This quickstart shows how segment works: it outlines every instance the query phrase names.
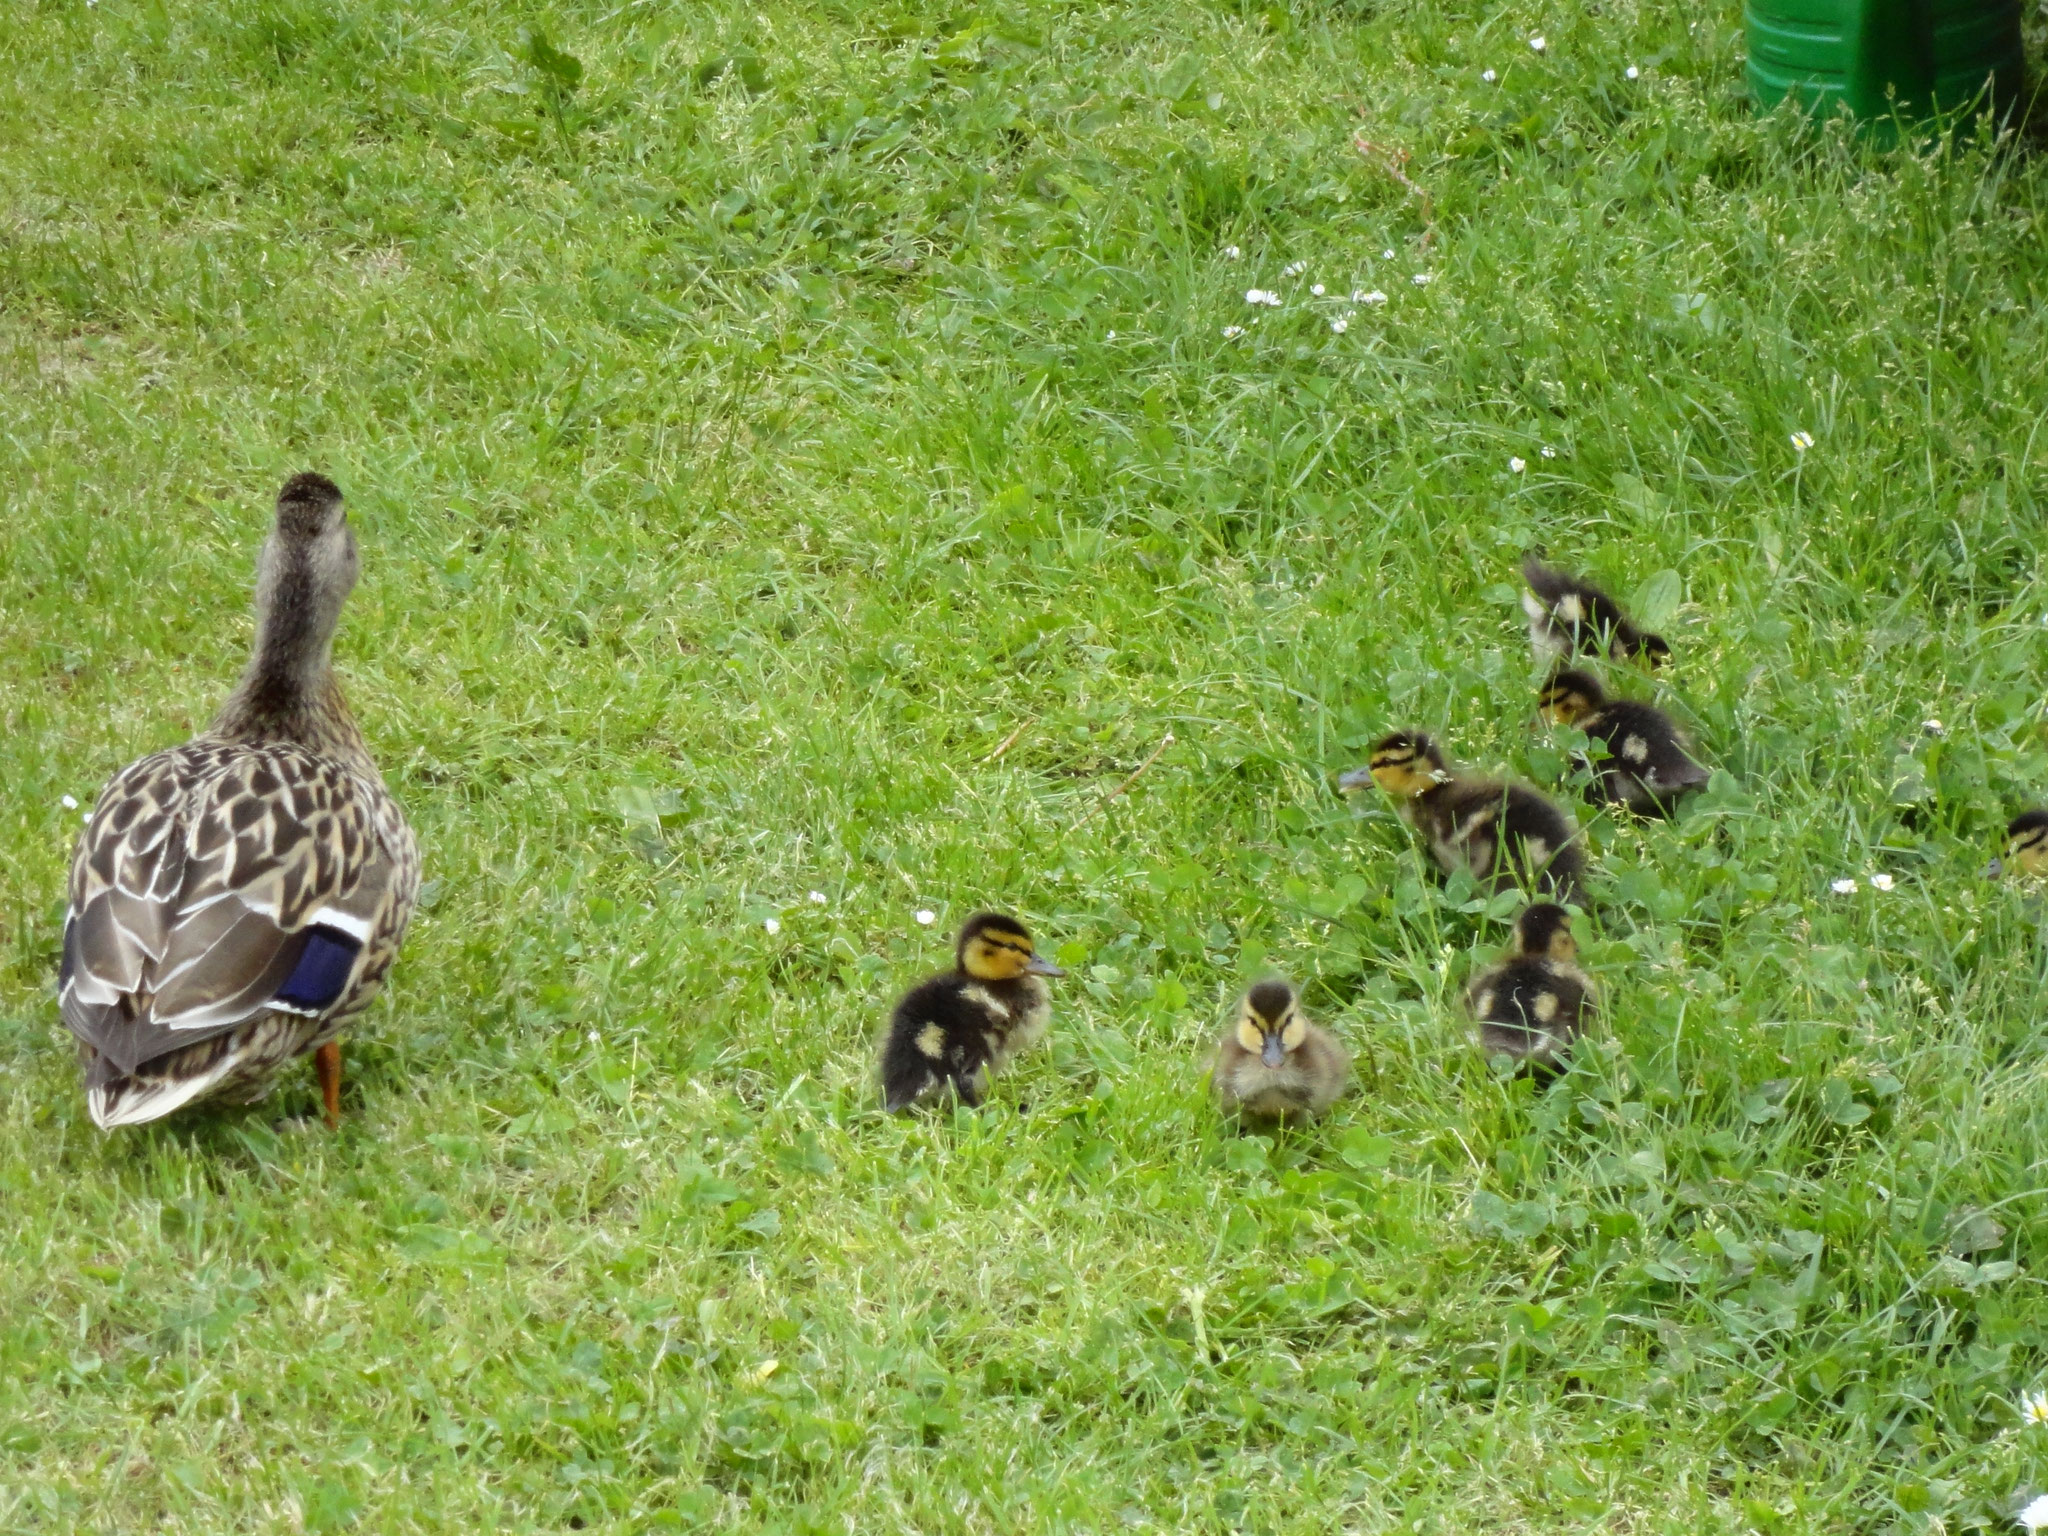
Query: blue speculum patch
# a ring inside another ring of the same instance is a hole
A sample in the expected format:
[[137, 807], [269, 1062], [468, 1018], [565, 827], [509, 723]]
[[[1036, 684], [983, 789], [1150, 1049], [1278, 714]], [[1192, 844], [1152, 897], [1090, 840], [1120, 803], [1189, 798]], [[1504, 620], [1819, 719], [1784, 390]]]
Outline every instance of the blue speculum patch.
[[274, 1002], [292, 1007], [316, 1011], [328, 1007], [342, 994], [363, 942], [330, 926], [316, 925], [307, 930], [305, 946], [291, 975], [275, 995]]

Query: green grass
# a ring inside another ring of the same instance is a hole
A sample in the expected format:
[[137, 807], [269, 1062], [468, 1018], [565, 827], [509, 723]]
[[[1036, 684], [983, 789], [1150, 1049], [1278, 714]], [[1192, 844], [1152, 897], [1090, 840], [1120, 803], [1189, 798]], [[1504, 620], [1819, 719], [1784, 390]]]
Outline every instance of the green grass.
[[[2017, 1398], [2048, 1378], [2043, 898], [1978, 876], [2009, 811], [2047, 794], [2048, 166], [2023, 146], [1887, 151], [1748, 111], [1735, 7], [1205, 3], [466, 6], [52, 0], [9, 13], [0, 107], [0, 1167], [0, 1527], [17, 1531], [1889, 1531], [1992, 1530], [2048, 1482], [2048, 1430], [2019, 1427]], [[346, 1126], [320, 1129], [308, 1070], [267, 1103], [104, 1138], [91, 1127], [51, 995], [75, 795], [203, 724], [241, 665], [252, 560], [277, 483], [313, 466], [345, 485], [366, 556], [339, 650], [357, 710], [422, 838], [431, 887], [390, 990], [351, 1046]], [[1460, 758], [1556, 782], [1511, 583], [1531, 543], [1640, 596], [1678, 652], [1658, 690], [1726, 774], [1677, 826], [1592, 825], [1603, 903], [1586, 927], [1609, 1013], [1570, 1075], [1539, 1091], [1477, 1057], [1456, 999], [1506, 924], [1467, 890], [1437, 888], [1383, 803], [1343, 804], [1331, 779], [1394, 725], [1435, 728]], [[885, 1011], [978, 904], [1020, 910], [1068, 964], [1051, 1041], [975, 1114], [884, 1120], [870, 1074]], [[1225, 1134], [1203, 1101], [1203, 1056], [1237, 987], [1279, 966], [1360, 1055], [1360, 1089], [1322, 1129], [1273, 1141]], [[1435, 219], [1350, 145], [1358, 131], [1408, 159]]]

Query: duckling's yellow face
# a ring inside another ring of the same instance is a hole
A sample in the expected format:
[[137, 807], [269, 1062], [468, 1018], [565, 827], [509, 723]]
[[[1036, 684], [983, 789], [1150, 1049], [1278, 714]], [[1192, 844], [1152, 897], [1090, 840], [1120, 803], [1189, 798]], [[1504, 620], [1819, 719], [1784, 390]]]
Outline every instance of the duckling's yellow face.
[[1370, 778], [1383, 792], [1398, 798], [1409, 798], [1423, 794], [1441, 782], [1443, 775], [1427, 757], [1419, 755], [1414, 746], [1405, 743], [1373, 753], [1369, 765]]
[[1299, 1048], [1307, 1034], [1307, 1025], [1291, 998], [1278, 1018], [1268, 1018], [1247, 998], [1241, 1006], [1236, 1032], [1237, 1043], [1248, 1054], [1258, 1055], [1266, 1067], [1275, 1068], [1282, 1065], [1287, 1055]]
[[2020, 873], [2029, 877], [2048, 877], [2048, 820], [2024, 826], [2009, 839], [2007, 857]]
[[1021, 930], [995, 925], [986, 925], [968, 934], [961, 946], [960, 965], [967, 974], [983, 981], [1008, 981], [1028, 973], [1057, 976], [1064, 973], [1037, 957], [1030, 936]]
[[1546, 953], [1550, 959], [1567, 962], [1574, 961], [1578, 954], [1576, 942], [1569, 928], [1561, 926], [1552, 933], [1546, 947]]
[[1545, 688], [1539, 698], [1539, 714], [1548, 725], [1573, 726], [1594, 712], [1594, 702], [1583, 692], [1566, 684], [1551, 684]]

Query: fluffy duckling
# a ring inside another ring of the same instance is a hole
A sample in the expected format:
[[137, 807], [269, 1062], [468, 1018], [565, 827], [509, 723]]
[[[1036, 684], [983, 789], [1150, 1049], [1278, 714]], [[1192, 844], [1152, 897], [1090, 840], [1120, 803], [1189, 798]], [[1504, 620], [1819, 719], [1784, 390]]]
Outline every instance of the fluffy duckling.
[[963, 1104], [979, 1105], [990, 1077], [1014, 1056], [1044, 1038], [1051, 1008], [1043, 977], [1063, 977], [1064, 971], [1037, 956], [1028, 929], [1014, 917], [986, 911], [969, 918], [957, 939], [955, 970], [931, 977], [909, 991], [896, 1007], [880, 1061], [885, 1108], [894, 1114], [951, 1087]]
[[1661, 636], [1642, 631], [1630, 622], [1618, 602], [1592, 583], [1562, 571], [1546, 567], [1532, 554], [1525, 559], [1521, 570], [1531, 591], [1523, 596], [1522, 605], [1529, 619], [1530, 642], [1539, 660], [1562, 661], [1577, 653], [1609, 654], [1618, 659], [1642, 659], [1653, 667], [1667, 660], [1671, 648]]
[[1348, 1089], [1351, 1071], [1350, 1055], [1328, 1032], [1310, 1022], [1300, 1011], [1294, 989], [1285, 980], [1271, 979], [1254, 984], [1242, 1000], [1236, 1022], [1220, 1043], [1213, 1073], [1213, 1086], [1222, 1112], [1242, 1120], [1267, 1123], [1303, 1123], [1318, 1118]]
[[1397, 732], [1382, 739], [1372, 750], [1368, 767], [1342, 775], [1339, 786], [1349, 792], [1373, 782], [1394, 799], [1404, 820], [1424, 836], [1435, 859], [1446, 874], [1463, 870], [1497, 890], [1515, 885], [1530, 871], [1545, 891], [1565, 901], [1575, 896], [1585, 865], [1574, 822], [1553, 803], [1527, 786], [1452, 772], [1432, 738], [1418, 732]]
[[1646, 703], [1609, 698], [1591, 674], [1575, 669], [1563, 669], [1555, 673], [1539, 693], [1539, 713], [1548, 723], [1577, 727], [1604, 745], [1609, 757], [1594, 766], [1595, 779], [1588, 792], [1591, 799], [1622, 804], [1643, 815], [1668, 815], [1682, 797], [1706, 785], [1710, 773], [1690, 756], [1683, 733], [1664, 712]]
[[1570, 931], [1570, 913], [1552, 902], [1528, 906], [1516, 922], [1516, 948], [1505, 960], [1477, 977], [1468, 988], [1467, 1003], [1479, 1025], [1481, 1040], [1489, 1056], [1503, 1053], [1530, 1067], [1556, 1068], [1598, 1006], [1594, 982], [1576, 963], [1577, 948]]
[[420, 882], [418, 847], [349, 710], [332, 667], [332, 645], [360, 560], [338, 487], [308, 472], [283, 485], [259, 566], [255, 644], [243, 678], [203, 735], [129, 764], [103, 790], [74, 855], [59, 981], [61, 1017], [79, 1042], [90, 1114], [100, 1128], [143, 1124], [205, 1099], [244, 1104], [262, 1098], [293, 1059], [312, 1052], [329, 1125], [339, 1124], [342, 1065], [340, 1036], [377, 996], [405, 933]]
[[2024, 876], [2037, 878], [2048, 876], [2048, 809], [2035, 809], [2024, 812], [2009, 823], [2007, 830], [2008, 843], [2004, 862]]

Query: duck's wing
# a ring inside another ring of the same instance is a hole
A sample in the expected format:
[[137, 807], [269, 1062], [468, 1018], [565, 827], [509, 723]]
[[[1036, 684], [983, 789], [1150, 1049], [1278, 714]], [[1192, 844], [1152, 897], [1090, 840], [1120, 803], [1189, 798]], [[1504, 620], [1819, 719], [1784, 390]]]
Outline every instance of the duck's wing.
[[[389, 847], [392, 824], [382, 791], [341, 765], [286, 743], [249, 745], [200, 740], [133, 763], [108, 786], [80, 840], [73, 867], [59, 986], [62, 1017], [95, 1057], [89, 1082], [103, 1083], [150, 1060], [232, 1031], [266, 1010], [316, 1019], [345, 998], [361, 969], [367, 944], [405, 892], [410, 849]], [[233, 1064], [211, 1063], [214, 1078]]]

